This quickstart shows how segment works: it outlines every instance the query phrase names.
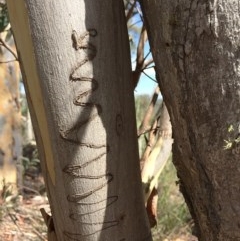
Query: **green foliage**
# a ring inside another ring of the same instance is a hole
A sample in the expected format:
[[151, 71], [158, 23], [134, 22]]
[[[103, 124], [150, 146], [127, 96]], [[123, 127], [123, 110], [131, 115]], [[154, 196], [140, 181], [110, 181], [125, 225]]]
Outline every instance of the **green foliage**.
[[22, 164], [24, 168], [24, 172], [32, 167], [38, 167], [40, 164], [40, 160], [38, 159], [31, 159], [24, 157], [22, 157]]
[[224, 140], [225, 144], [223, 148], [224, 148], [224, 150], [230, 149], [234, 147], [234, 145], [238, 144], [240, 141], [240, 125], [238, 125], [238, 128], [234, 127], [232, 124], [228, 127], [227, 132], [228, 130], [228, 138]]
[[6, 3], [0, 3], [0, 32], [1, 32], [5, 29], [9, 22], [7, 8]]
[[7, 197], [12, 195], [13, 193], [13, 187], [10, 183], [6, 183], [5, 179], [3, 179], [2, 182], [0, 190], [2, 190], [1, 193], [1, 197], [0, 197], [4, 202]]
[[23, 149], [22, 164], [24, 169], [24, 173], [28, 172], [29, 170], [37, 172], [41, 171], [40, 170], [40, 162], [38, 154], [38, 151], [36, 145], [31, 143], [29, 143], [25, 145], [24, 144]]
[[1, 189], [0, 196], [0, 222], [3, 221], [3, 216], [5, 209], [5, 202], [8, 197], [12, 195], [13, 191], [12, 189], [12, 185], [8, 183], [6, 183], [5, 179], [2, 179], [0, 186], [0, 191]]

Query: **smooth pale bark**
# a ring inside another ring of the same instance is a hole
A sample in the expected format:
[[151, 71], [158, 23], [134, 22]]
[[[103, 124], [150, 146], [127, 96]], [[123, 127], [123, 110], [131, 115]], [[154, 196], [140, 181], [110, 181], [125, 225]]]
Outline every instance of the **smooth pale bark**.
[[[146, 23], [161, 90], [170, 115], [173, 127], [174, 139], [173, 151], [174, 161], [180, 181], [180, 187], [195, 221], [197, 234], [200, 241], [233, 241], [240, 240], [240, 178], [239, 155], [240, 151], [237, 139], [239, 135], [240, 93], [240, 49], [239, 45], [240, 39], [240, 30], [239, 1], [235, 0], [203, 1], [191, 0], [161, 0], [157, 1], [141, 0]], [[223, 149], [226, 144], [224, 140], [231, 142], [227, 149]]]
[[[73, 0], [69, 1], [59, 0], [45, 1], [41, 0], [7, 0], [12, 27], [17, 45], [25, 79], [25, 83], [43, 168], [53, 217], [57, 240], [79, 240], [83, 241], [108, 240], [129, 240], [134, 241], [151, 240], [151, 234], [145, 212], [140, 179], [133, 97], [131, 82], [131, 69], [127, 34], [123, 7], [121, 1], [111, 1], [107, 0], [95, 1], [89, 0], [85, 1]], [[48, 216], [42, 211], [43, 215], [48, 223]], [[49, 237], [56, 238], [52, 233]]]

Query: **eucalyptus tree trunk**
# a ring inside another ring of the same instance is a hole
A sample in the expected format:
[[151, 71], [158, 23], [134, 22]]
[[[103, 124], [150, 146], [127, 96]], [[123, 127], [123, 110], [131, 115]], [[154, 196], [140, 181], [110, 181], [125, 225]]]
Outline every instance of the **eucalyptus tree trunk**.
[[[1, 29], [0, 36], [0, 182], [3, 182], [8, 185], [13, 185], [12, 187], [15, 191], [17, 190], [15, 184], [22, 189], [22, 181], [21, 183], [22, 176], [21, 167], [18, 162], [21, 162], [21, 152], [22, 148], [21, 131], [21, 113], [19, 99], [20, 96], [19, 91], [19, 86], [20, 74], [19, 67], [18, 63], [10, 60], [14, 60], [13, 54], [15, 51], [12, 47], [14, 44], [12, 38], [8, 39], [6, 29], [4, 30]], [[0, 189], [2, 189], [4, 185], [0, 184]]]
[[167, 1], [163, 0], [155, 1], [142, 0], [141, 2], [152, 49], [161, 90], [171, 118], [173, 128], [174, 140], [173, 150], [174, 160], [180, 182], [180, 187], [196, 224], [197, 235], [201, 241], [233, 241], [240, 240], [240, 195], [239, 186], [240, 180], [239, 155], [240, 151], [239, 147], [240, 77], [239, 65], [240, 61], [240, 21], [239, 8], [240, 2], [236, 0], [231, 1], [225, 0], [213, 1], [182, 0], [178, 1], [172, 0]]
[[151, 234], [145, 212], [142, 194], [136, 134], [133, 96], [131, 82], [131, 70], [128, 41], [123, 7], [121, 1], [112, 1], [106, 0], [96, 1], [90, 0], [84, 1], [74, 0], [70, 1], [58, 0], [47, 1], [39, 0], [7, 0], [10, 18], [18, 50], [32, 117], [53, 216], [53, 221], [42, 210], [49, 227], [49, 240], [75, 240], [88, 241], [103, 240], [130, 241], [151, 240]]

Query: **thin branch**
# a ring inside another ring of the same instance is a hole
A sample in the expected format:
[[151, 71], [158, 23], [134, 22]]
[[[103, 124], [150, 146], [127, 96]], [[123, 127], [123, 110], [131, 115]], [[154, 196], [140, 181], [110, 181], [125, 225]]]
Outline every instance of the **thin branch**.
[[40, 192], [36, 190], [23, 185], [19, 185], [19, 190], [24, 190], [24, 189], [32, 192], [38, 195], [40, 195]]
[[157, 80], [156, 80], [144, 72], [144, 70], [141, 72], [146, 75], [148, 78], [157, 83], [158, 83]]
[[147, 58], [151, 53], [150, 49], [149, 51], [146, 56], [145, 56], [143, 60], [145, 61]]
[[152, 127], [148, 129], [143, 132], [138, 134], [138, 138], [141, 136], [146, 134], [152, 131], [156, 132], [156, 131], [160, 130], [159, 129], [158, 125], [157, 127], [153, 129]]
[[149, 138], [144, 152], [140, 160], [140, 165], [141, 171], [142, 171], [146, 161], [150, 154], [153, 146], [155, 142], [156, 136], [155, 129], [157, 128], [158, 120], [159, 119], [156, 119], [153, 124], [151, 129], [152, 129], [149, 134]]
[[150, 119], [151, 121], [152, 114], [158, 98], [159, 92], [159, 88], [158, 86], [155, 90], [150, 103], [146, 111], [142, 122], [139, 128], [138, 135], [139, 136], [144, 133], [149, 125]]
[[142, 70], [148, 69], [153, 67], [154, 66], [147, 67], [150, 65], [155, 62], [153, 60], [153, 59], [148, 59], [150, 60], [144, 61], [144, 69]]
[[47, 239], [39, 232], [38, 231], [35, 227], [31, 227], [33, 228], [33, 232], [43, 241], [44, 241]]
[[7, 49], [15, 58], [18, 62], [18, 58], [17, 55], [11, 48], [11, 47], [6, 44], [5, 41], [2, 40], [2, 38], [0, 38], [0, 45], [1, 45]]
[[133, 82], [134, 88], [136, 87], [139, 81], [140, 77], [144, 64], [144, 47], [145, 43], [147, 40], [147, 33], [144, 25], [143, 24], [137, 48], [137, 52], [136, 65], [134, 72], [133, 70]]
[[7, 212], [10, 218], [17, 228], [22, 235], [23, 235], [23, 233], [21, 229], [17, 223], [15, 219], [14, 217], [13, 219], [13, 216], [10, 212], [8, 208], [7, 207]]
[[136, 7], [137, 11], [143, 23], [144, 23], [143, 15], [139, 7], [137, 5]]
[[0, 64], [11, 63], [12, 62], [19, 61], [16, 59], [14, 59], [12, 60], [0, 61]]
[[147, 40], [147, 34], [145, 26], [143, 25], [139, 40], [138, 46], [137, 49], [137, 58], [136, 62], [137, 60], [136, 70], [138, 69], [142, 69], [142, 68], [144, 61], [144, 47], [145, 43]]
[[131, 6], [131, 7], [128, 12], [126, 16], [126, 21], [128, 22], [131, 17], [133, 13], [133, 11], [136, 5], [136, 1], [138, 0], [134, 0], [133, 4], [132, 2], [131, 4], [128, 0], [128, 2]]
[[151, 65], [153, 66], [148, 66], [144, 68], [146, 70], [151, 68], [155, 68], [155, 65]]
[[[145, 24], [143, 24], [137, 48], [137, 52], [136, 65], [135, 69], [133, 72], [133, 82], [134, 88], [136, 87], [139, 81], [141, 74], [142, 73], [143, 73], [149, 78], [155, 82], [157, 83], [157, 81], [150, 76], [144, 72], [144, 69], [153, 63], [153, 59], [147, 60], [148, 57], [151, 53], [150, 49], [149, 52], [144, 57], [144, 47], [146, 42], [148, 38], [146, 29], [144, 25]], [[130, 4], [136, 8], [140, 16], [142, 21], [143, 21], [142, 16], [140, 11], [136, 5], [136, 1], [134, 1], [133, 5], [131, 2]]]
[[143, 22], [140, 20], [137, 21], [128, 26], [129, 29], [135, 25], [140, 22]]

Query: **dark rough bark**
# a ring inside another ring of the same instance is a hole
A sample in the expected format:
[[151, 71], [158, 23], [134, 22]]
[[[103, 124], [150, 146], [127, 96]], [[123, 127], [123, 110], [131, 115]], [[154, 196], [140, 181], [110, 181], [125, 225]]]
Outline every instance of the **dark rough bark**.
[[[161, 0], [157, 1], [141, 0], [143, 10], [159, 82], [164, 99], [169, 111], [173, 127], [174, 141], [173, 149], [174, 155], [174, 161], [180, 181], [180, 187], [196, 224], [197, 235], [201, 241], [233, 241], [240, 240], [240, 188], [239, 145], [236, 140], [239, 134], [240, 92], [240, 21], [239, 10], [240, 1], [234, 0], [205, 1], [189, 0]], [[227, 149], [223, 149], [226, 144], [224, 140], [228, 140], [233, 144]]]

